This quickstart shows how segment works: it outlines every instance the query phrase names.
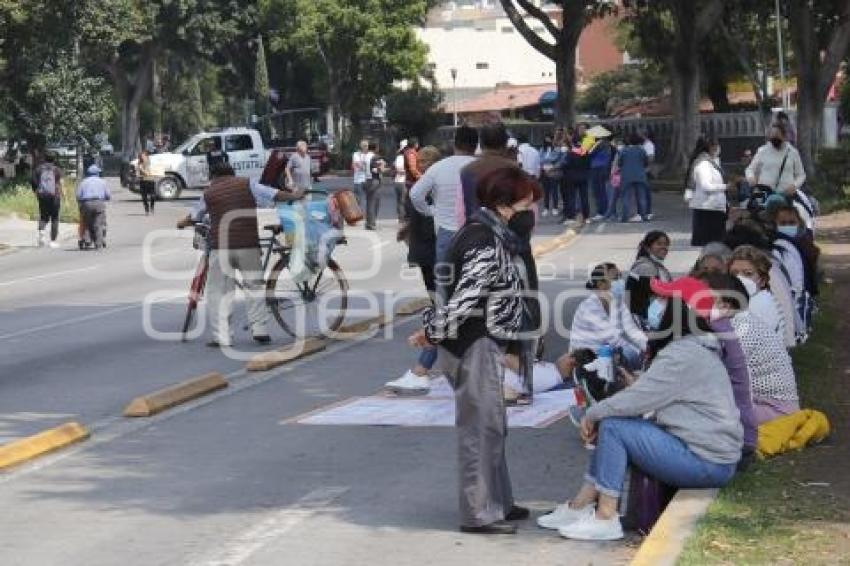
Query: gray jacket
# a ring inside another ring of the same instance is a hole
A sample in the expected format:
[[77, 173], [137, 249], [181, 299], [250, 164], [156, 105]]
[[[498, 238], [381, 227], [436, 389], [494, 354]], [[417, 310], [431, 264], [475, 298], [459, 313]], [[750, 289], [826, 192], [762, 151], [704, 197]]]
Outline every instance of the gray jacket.
[[735, 403], [729, 377], [719, 357], [719, 343], [713, 335], [696, 336], [690, 335], [674, 341], [661, 350], [647, 371], [631, 386], [590, 408], [587, 415], [594, 423], [608, 417], [636, 417], [654, 411], [654, 421], [666, 431], [682, 440], [695, 454], [708, 461], [721, 464], [730, 464], [739, 461], [743, 440], [743, 430]]

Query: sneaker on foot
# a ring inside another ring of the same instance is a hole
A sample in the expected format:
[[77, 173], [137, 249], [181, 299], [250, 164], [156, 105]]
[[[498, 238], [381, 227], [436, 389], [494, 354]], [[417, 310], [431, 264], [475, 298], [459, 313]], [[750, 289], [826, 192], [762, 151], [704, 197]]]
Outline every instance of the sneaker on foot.
[[577, 222], [577, 220], [568, 218], [562, 221], [562, 223], [563, 225], [568, 226], [575, 225]]
[[61, 247], [59, 243], [55, 241], [52, 241], [48, 244], [51, 249], [57, 249]]
[[630, 223], [635, 223], [642, 222], [643, 218], [638, 214], [637, 214], [633, 216], [627, 221]]
[[589, 505], [579, 509], [573, 509], [569, 507], [568, 502], [556, 507], [552, 512], [538, 517], [536, 522], [539, 527], [543, 528], [556, 530], [566, 526], [570, 525], [584, 517], [593, 515], [595, 512], [593, 505]]
[[547, 217], [549, 214], [549, 210], [544, 208], [541, 213], [542, 218], [543, 217]]
[[653, 213], [649, 213], [646, 218], [648, 220], [646, 221], [650, 221], [653, 220], [654, 216], [654, 214]]
[[612, 519], [603, 519], [597, 518], [595, 512], [579, 519], [579, 520], [558, 529], [559, 533], [562, 537], [576, 540], [599, 541], [621, 540], [624, 536], [619, 516], [615, 515]]
[[409, 370], [400, 378], [386, 383], [384, 387], [387, 391], [400, 395], [418, 395], [427, 394], [430, 390], [430, 381], [428, 376], [420, 376]]
[[598, 214], [589, 219], [589, 222], [599, 222], [605, 220], [605, 216], [601, 214]]

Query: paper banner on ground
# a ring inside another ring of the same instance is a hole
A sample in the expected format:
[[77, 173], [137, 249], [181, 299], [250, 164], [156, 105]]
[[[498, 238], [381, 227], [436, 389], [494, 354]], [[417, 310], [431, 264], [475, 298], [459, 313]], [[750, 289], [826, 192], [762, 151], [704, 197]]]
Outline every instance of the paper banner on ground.
[[[358, 425], [424, 427], [452, 427], [455, 423], [455, 403], [453, 398], [420, 397], [416, 398], [395, 398], [383, 396], [373, 396], [351, 399], [289, 421], [307, 425], [334, 425], [347, 426]], [[508, 426], [512, 428], [544, 428], [566, 416], [568, 408], [576, 403], [572, 390], [560, 390], [535, 395], [532, 405], [507, 408]]]

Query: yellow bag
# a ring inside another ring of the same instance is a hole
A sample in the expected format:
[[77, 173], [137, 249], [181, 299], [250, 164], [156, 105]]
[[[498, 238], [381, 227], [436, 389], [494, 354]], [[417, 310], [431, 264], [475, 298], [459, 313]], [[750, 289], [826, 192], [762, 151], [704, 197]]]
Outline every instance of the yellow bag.
[[783, 453], [792, 450], [800, 450], [808, 444], [822, 441], [830, 432], [830, 424], [825, 414], [815, 410], [805, 409], [786, 416], [777, 418], [762, 424], [758, 429], [758, 444], [757, 449], [759, 457], [763, 458]]

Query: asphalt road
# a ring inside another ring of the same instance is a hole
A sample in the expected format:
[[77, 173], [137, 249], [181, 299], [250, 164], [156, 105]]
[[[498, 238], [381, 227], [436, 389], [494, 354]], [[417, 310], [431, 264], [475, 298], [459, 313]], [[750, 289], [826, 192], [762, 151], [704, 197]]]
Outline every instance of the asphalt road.
[[[179, 330], [190, 276], [197, 257], [189, 236], [171, 228], [193, 199], [158, 204], [155, 216], [144, 217], [138, 197], [119, 190], [109, 210], [109, 248], [100, 252], [40, 249], [0, 256], [0, 443], [76, 419], [93, 429], [93, 440], [0, 475], [0, 562], [5, 565], [249, 565], [470, 564], [608, 564], [621, 562], [627, 554], [622, 544], [571, 543], [526, 523], [517, 537], [490, 538], [461, 535], [456, 530], [455, 436], [451, 428], [308, 426], [286, 423], [293, 417], [347, 398], [374, 394], [384, 382], [401, 374], [416, 357], [404, 342], [418, 322], [412, 317], [390, 327], [390, 332], [364, 341], [333, 344], [327, 351], [271, 372], [245, 374], [243, 361], [204, 347], [202, 337], [188, 343], [152, 338], [150, 328], [167, 333]], [[569, 423], [563, 420], [544, 429], [513, 429], [509, 439], [509, 460], [518, 500], [542, 511], [568, 495], [581, 481], [586, 454]], [[543, 289], [552, 300], [565, 292], [570, 295], [553, 315], [567, 327], [590, 266], [603, 260], [627, 267], [646, 225], [590, 225], [572, 245], [539, 261]], [[406, 247], [396, 242], [392, 186], [386, 185], [378, 233], [348, 228], [350, 244], [335, 253], [356, 291], [417, 294], [424, 290], [411, 271], [403, 269]], [[230, 388], [145, 421], [119, 417], [131, 398], [209, 371], [218, 371], [230, 378]], [[684, 272], [696, 256], [687, 246], [686, 213], [674, 197], [657, 197], [658, 218], [652, 226], [670, 230], [674, 240], [671, 269]], [[566, 342], [553, 333], [547, 341], [549, 359], [564, 349]], [[546, 218], [540, 229], [541, 238], [564, 230]], [[240, 350], [258, 352], [244, 333], [236, 339]], [[330, 188], [348, 185], [346, 178], [328, 181]]]

